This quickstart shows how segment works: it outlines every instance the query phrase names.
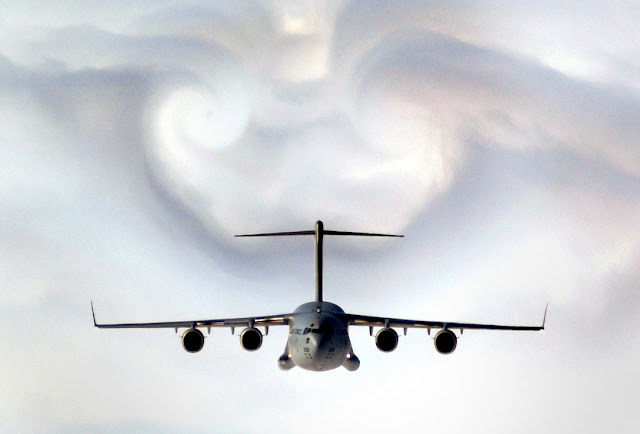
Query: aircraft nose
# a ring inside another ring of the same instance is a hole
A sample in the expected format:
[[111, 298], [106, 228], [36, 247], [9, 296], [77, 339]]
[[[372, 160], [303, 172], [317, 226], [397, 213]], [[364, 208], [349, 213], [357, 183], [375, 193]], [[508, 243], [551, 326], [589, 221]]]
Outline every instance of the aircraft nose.
[[310, 350], [313, 355], [315, 355], [319, 353], [326, 347], [327, 337], [324, 335], [319, 334], [315, 334], [311, 336], [310, 341]]

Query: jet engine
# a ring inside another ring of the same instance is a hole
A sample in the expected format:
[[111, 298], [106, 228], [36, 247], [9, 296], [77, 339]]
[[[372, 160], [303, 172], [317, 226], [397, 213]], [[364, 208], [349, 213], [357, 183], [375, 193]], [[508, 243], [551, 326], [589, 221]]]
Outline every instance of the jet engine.
[[437, 351], [441, 354], [449, 354], [453, 352], [456, 348], [457, 344], [457, 338], [454, 332], [447, 329], [439, 330], [434, 339], [434, 345]]
[[247, 351], [256, 351], [261, 347], [263, 335], [259, 330], [253, 327], [249, 327], [244, 329], [241, 333], [240, 337], [240, 341], [243, 348]]
[[398, 336], [397, 332], [393, 328], [386, 327], [379, 330], [376, 335], [375, 339], [377, 348], [381, 351], [386, 352], [390, 352], [396, 349], [398, 342]]
[[197, 353], [203, 348], [204, 344], [204, 335], [200, 330], [195, 328], [191, 328], [186, 330], [182, 336], [182, 344], [184, 349], [188, 352], [193, 353]]

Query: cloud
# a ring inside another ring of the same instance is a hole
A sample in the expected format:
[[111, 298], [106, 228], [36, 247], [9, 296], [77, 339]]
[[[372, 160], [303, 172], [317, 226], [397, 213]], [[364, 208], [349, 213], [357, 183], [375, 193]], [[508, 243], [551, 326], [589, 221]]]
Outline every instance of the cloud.
[[[178, 429], [188, 419], [190, 429], [254, 430], [266, 426], [295, 431], [305, 420], [280, 417], [301, 402], [312, 402], [347, 426], [391, 429], [424, 421], [424, 402], [386, 402], [385, 412], [405, 415], [403, 421], [368, 419], [382, 386], [400, 393], [432, 391], [442, 398], [429, 404], [434, 426], [464, 410], [472, 413], [481, 426], [512, 433], [537, 412], [531, 431], [569, 425], [559, 408], [564, 408], [582, 428], [606, 427], [593, 407], [628, 423], [632, 411], [614, 400], [628, 392], [637, 358], [637, 314], [639, 190], [637, 63], [631, 30], [635, 8], [610, 9], [594, 4], [566, 8], [545, 3], [502, 9], [468, 3], [431, 2], [375, 3], [356, 1], [332, 5], [226, 2], [209, 5], [141, 4], [32, 7], [28, 15], [19, 3], [7, 5], [0, 42], [0, 158], [5, 164], [0, 172], [0, 315], [6, 351], [0, 430]], [[317, 376], [297, 370], [284, 374], [274, 368], [287, 330], [271, 331], [261, 352], [246, 355], [228, 333], [213, 333], [201, 355], [184, 354], [173, 332], [105, 333], [91, 329], [88, 299], [97, 301], [99, 319], [137, 321], [282, 312], [309, 299], [313, 287], [311, 238], [241, 242], [229, 236], [244, 231], [307, 229], [320, 217], [329, 228], [403, 232], [408, 238], [383, 242], [332, 238], [326, 245], [326, 294], [349, 312], [466, 321], [537, 323], [546, 302], [551, 302], [547, 332], [533, 335], [465, 333], [459, 352], [437, 359], [423, 333], [403, 337], [398, 352], [381, 356], [365, 330], [353, 330], [352, 339], [363, 364], [361, 371]], [[249, 419], [230, 408], [245, 410], [247, 395], [261, 402]], [[448, 406], [460, 396], [472, 396], [475, 406]], [[468, 431], [467, 420], [457, 420], [452, 430]], [[595, 28], [591, 16], [611, 18]], [[133, 406], [121, 396], [132, 397], [142, 405]]]
[[[118, 34], [83, 25], [52, 31], [48, 40], [36, 44], [76, 68], [107, 68], [116, 74], [128, 67], [130, 81], [111, 91], [113, 99], [128, 93], [131, 111], [116, 99], [107, 104], [99, 94], [92, 100], [91, 78], [85, 83], [83, 99], [95, 110], [121, 110], [140, 131], [145, 161], [158, 186], [220, 242], [237, 231], [266, 230], [279, 220], [299, 225], [320, 218], [343, 221], [345, 225], [367, 229], [376, 225], [400, 232], [452, 185], [465, 162], [466, 149], [479, 140], [487, 145], [521, 148], [563, 146], [609, 162], [637, 175], [635, 138], [639, 132], [634, 121], [640, 111], [636, 97], [622, 94], [619, 88], [578, 82], [531, 62], [425, 30], [407, 31], [401, 20], [393, 20], [368, 47], [358, 49], [359, 32], [376, 27], [373, 10], [351, 23], [340, 21], [360, 7], [356, 2], [335, 17], [341, 24], [338, 31], [315, 27], [305, 35], [279, 33], [275, 23], [292, 15], [286, 10], [240, 7], [151, 12], [134, 21], [128, 33]], [[325, 71], [312, 78], [286, 76], [279, 67], [297, 62], [298, 55], [282, 64], [278, 53], [299, 47], [305, 52], [323, 52]], [[421, 26], [434, 28], [434, 23], [456, 13], [439, 10], [422, 16]], [[424, 6], [408, 5], [392, 12], [407, 17]], [[68, 104], [86, 117], [85, 107], [64, 98], [54, 104]], [[173, 17], [167, 28], [147, 25], [154, 20], [164, 21], [170, 13]], [[315, 47], [314, 37], [331, 38], [338, 42]], [[76, 77], [105, 75], [90, 69]], [[345, 46], [354, 53], [344, 62]]]
[[[259, 114], [256, 123], [251, 104], [263, 107], [281, 105], [279, 95], [267, 94], [267, 100], [256, 101], [257, 88], [270, 85], [263, 79], [251, 89], [236, 80], [243, 75], [232, 71], [233, 83], [216, 84], [232, 91], [186, 90], [197, 100], [184, 112], [186, 125], [161, 126], [162, 135], [152, 139], [151, 149], [169, 149], [181, 158], [160, 158], [160, 164], [178, 164], [177, 168], [162, 167], [171, 180], [162, 184], [189, 207], [212, 232], [232, 233], [231, 224], [242, 215], [262, 216], [246, 225], [260, 230], [292, 209], [307, 209], [304, 221], [316, 214], [338, 219], [354, 226], [371, 226], [357, 216], [373, 213], [374, 221], [394, 224], [390, 229], [400, 231], [454, 182], [457, 171], [462, 167], [469, 137], [478, 137], [488, 145], [521, 148], [560, 146], [607, 161], [637, 176], [635, 138], [639, 132], [633, 120], [640, 112], [637, 99], [622, 94], [619, 89], [576, 82], [543, 67], [432, 34], [398, 36], [366, 54], [346, 95], [333, 101], [334, 110], [318, 106], [318, 86], [309, 86], [314, 106], [309, 106], [309, 96], [286, 105], [276, 122]], [[312, 187], [329, 178], [340, 182], [329, 189], [347, 200], [350, 209], [327, 215], [327, 204], [336, 202]], [[205, 126], [206, 136], [182, 137], [170, 128], [181, 132], [191, 124]], [[158, 111], [179, 121], [169, 101], [158, 101]], [[233, 119], [217, 116], [212, 107], [237, 107]], [[293, 183], [306, 199], [288, 195], [283, 177]], [[243, 176], [247, 160], [263, 162], [262, 168], [252, 166], [250, 179]], [[224, 198], [224, 191], [239, 191], [247, 195]], [[210, 147], [219, 140], [225, 143], [225, 152]], [[336, 92], [326, 85], [320, 89], [335, 97]], [[350, 71], [332, 71], [336, 76], [354, 74]], [[292, 161], [297, 149], [308, 151]], [[235, 100], [225, 103], [224, 95], [235, 95]], [[228, 158], [237, 149], [242, 158]], [[297, 120], [300, 112], [307, 122]], [[306, 114], [313, 108], [319, 115]], [[224, 130], [215, 131], [218, 122]], [[217, 205], [222, 202], [228, 205], [223, 209]], [[265, 189], [269, 194], [256, 194]]]

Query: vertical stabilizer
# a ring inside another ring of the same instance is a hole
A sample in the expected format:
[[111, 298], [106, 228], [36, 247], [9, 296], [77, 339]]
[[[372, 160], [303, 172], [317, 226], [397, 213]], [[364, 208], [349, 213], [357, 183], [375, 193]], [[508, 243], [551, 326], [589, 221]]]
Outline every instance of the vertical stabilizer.
[[317, 221], [316, 224], [315, 234], [316, 240], [316, 268], [315, 272], [316, 282], [316, 302], [323, 302], [323, 245], [324, 227], [322, 221]]

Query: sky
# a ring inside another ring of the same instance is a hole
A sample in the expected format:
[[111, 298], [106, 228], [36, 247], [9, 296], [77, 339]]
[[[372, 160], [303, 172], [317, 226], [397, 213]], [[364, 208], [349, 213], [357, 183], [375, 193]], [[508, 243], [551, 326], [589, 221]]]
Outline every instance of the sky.
[[[640, 39], [638, 2], [400, 2], [366, 1], [74, 2], [60, 1], [1, 1], [0, 12], [0, 250], [0, 431], [7, 432], [336, 432], [637, 433], [640, 426], [635, 397], [640, 386]], [[320, 218], [327, 229], [400, 233], [406, 238], [389, 240], [330, 238], [325, 241], [324, 297], [352, 313], [427, 320], [537, 325], [549, 303], [545, 332], [466, 331], [453, 355], [439, 356], [425, 331], [410, 330], [393, 353], [381, 354], [365, 327], [349, 331], [362, 367], [356, 372], [279, 371], [276, 363], [285, 346], [287, 328], [271, 327], [259, 352], [247, 353], [228, 330], [213, 330], [200, 354], [186, 354], [173, 330], [99, 330], [92, 327], [90, 299], [100, 322], [166, 321], [289, 313], [314, 297], [312, 238], [235, 239], [237, 233], [312, 229]]]

